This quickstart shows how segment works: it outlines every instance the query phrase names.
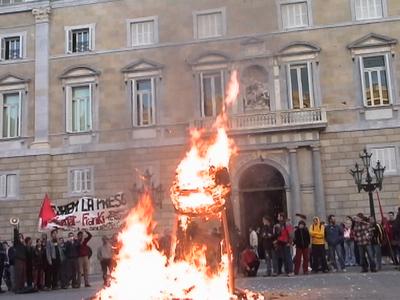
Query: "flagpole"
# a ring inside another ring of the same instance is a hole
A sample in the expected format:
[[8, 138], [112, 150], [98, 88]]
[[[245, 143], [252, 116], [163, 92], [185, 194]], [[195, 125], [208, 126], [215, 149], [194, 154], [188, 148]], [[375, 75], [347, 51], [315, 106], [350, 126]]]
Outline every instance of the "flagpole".
[[384, 236], [386, 240], [387, 244], [388, 243], [390, 255], [392, 259], [392, 260], [395, 264], [399, 263], [397, 261], [397, 259], [394, 255], [392, 247], [387, 233], [386, 230], [385, 224], [383, 224], [384, 218], [385, 220], [382, 207], [380, 199], [379, 193], [377, 190], [376, 193], [378, 201], [380, 211], [381, 215], [381, 220], [382, 220]]

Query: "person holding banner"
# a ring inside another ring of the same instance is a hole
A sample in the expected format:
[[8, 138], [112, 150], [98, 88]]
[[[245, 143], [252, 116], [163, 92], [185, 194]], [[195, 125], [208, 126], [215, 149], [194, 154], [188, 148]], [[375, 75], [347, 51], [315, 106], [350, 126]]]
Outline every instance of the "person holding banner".
[[393, 248], [395, 258], [397, 261], [399, 265], [400, 263], [400, 208], [398, 208], [398, 211], [396, 217], [393, 222], [393, 240], [394, 250]]
[[67, 282], [66, 280], [65, 285], [67, 288], [71, 282], [72, 287], [75, 288], [79, 288], [78, 281], [79, 276], [80, 278], [79, 268], [79, 264], [78, 260], [79, 254], [79, 243], [75, 237], [73, 232], [69, 232], [68, 237], [68, 239], [65, 244], [65, 253], [67, 272]]
[[381, 253], [383, 243], [384, 241], [384, 230], [381, 224], [377, 223], [374, 217], [371, 216], [369, 219], [370, 223], [370, 230], [371, 242], [373, 258], [375, 261], [376, 267], [379, 272], [382, 268], [382, 251]]
[[47, 246], [48, 240], [47, 235], [46, 233], [42, 233], [41, 238], [41, 249], [42, 259], [43, 265], [42, 265], [44, 276], [44, 285], [43, 290], [47, 290], [51, 289], [51, 267], [48, 262], [47, 257]]
[[51, 240], [47, 242], [46, 249], [46, 253], [48, 265], [50, 266], [51, 272], [51, 286], [53, 290], [54, 290], [58, 289], [58, 282], [61, 263], [64, 258], [63, 256], [63, 252], [59, 244], [59, 242], [57, 236], [57, 229], [53, 229], [51, 232]]
[[81, 277], [83, 274], [84, 278], [85, 287], [90, 287], [88, 276], [89, 272], [89, 263], [90, 249], [88, 245], [87, 245], [90, 240], [92, 236], [88, 230], [84, 229], [83, 230], [86, 234], [87, 235], [85, 239], [83, 239], [83, 232], [81, 231], [77, 234], [79, 245], [79, 259], [78, 257], [79, 265], [79, 271], [80, 273], [78, 277], [78, 286], [80, 286], [81, 281]]

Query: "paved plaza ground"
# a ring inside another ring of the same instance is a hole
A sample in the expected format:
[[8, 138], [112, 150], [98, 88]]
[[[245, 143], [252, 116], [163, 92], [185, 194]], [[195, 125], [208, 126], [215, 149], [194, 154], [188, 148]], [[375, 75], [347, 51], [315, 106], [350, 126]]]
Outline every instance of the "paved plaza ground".
[[[386, 266], [383, 271], [376, 273], [360, 273], [357, 267], [351, 268], [345, 273], [335, 273], [288, 277], [284, 276], [276, 277], [272, 277], [238, 278], [236, 282], [238, 287], [261, 292], [267, 291], [268, 300], [293, 300], [297, 299], [318, 300], [344, 300], [351, 299], [374, 300], [396, 300], [400, 299], [400, 271], [394, 270], [393, 266]], [[20, 295], [8, 293], [0, 294], [0, 300], [6, 299], [15, 300], [67, 300], [72, 299], [77, 300], [89, 297], [95, 294], [101, 287], [101, 281], [99, 276], [92, 276], [92, 288], [71, 289]], [[136, 299], [132, 296], [132, 300], [142, 300]]]

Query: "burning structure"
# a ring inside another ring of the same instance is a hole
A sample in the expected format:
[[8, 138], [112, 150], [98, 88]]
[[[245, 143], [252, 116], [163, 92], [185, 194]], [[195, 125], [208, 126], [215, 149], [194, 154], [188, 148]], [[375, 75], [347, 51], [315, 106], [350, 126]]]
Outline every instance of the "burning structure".
[[[236, 148], [232, 140], [227, 136], [226, 129], [227, 120], [226, 107], [236, 99], [239, 87], [235, 70], [231, 76], [223, 108], [213, 127], [213, 135], [203, 138], [204, 133], [196, 130], [191, 130], [191, 147], [177, 168], [176, 177], [171, 188], [171, 199], [177, 212], [175, 229], [171, 248], [173, 255], [168, 257], [158, 250], [156, 238], [153, 234], [155, 224], [152, 218], [153, 209], [149, 194], [145, 193], [128, 217], [125, 227], [118, 237], [122, 246], [116, 259], [117, 264], [111, 278], [110, 285], [99, 292], [96, 297], [100, 299], [197, 299], [201, 300], [212, 299], [235, 299], [232, 259], [225, 205], [230, 193], [229, 166], [230, 157], [236, 152]], [[223, 226], [223, 234], [218, 247], [219, 253], [214, 252], [214, 260], [210, 259], [208, 246], [203, 239], [196, 239], [193, 231], [194, 219], [200, 219], [206, 221], [215, 217]], [[249, 295], [254, 299], [262, 299], [261, 295]]]

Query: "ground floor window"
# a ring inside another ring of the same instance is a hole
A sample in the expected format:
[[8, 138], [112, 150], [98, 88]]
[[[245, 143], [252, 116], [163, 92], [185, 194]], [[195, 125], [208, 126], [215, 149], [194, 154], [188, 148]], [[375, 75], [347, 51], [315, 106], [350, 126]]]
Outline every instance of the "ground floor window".
[[18, 176], [17, 174], [13, 173], [9, 173], [5, 174], [1, 174], [0, 177], [0, 198], [6, 199], [15, 197], [17, 196]]

